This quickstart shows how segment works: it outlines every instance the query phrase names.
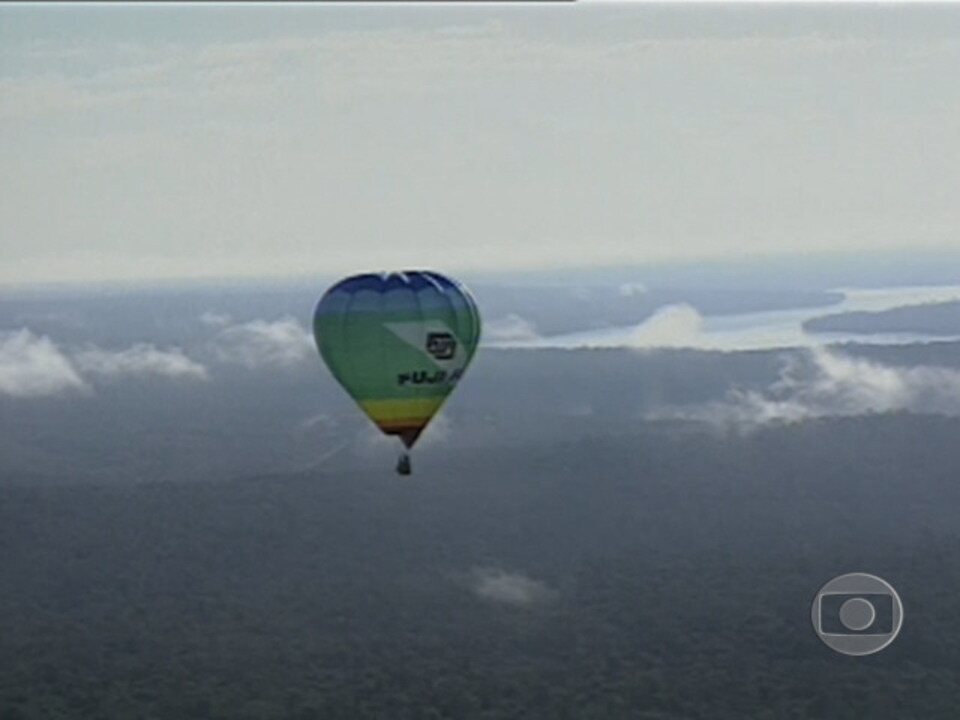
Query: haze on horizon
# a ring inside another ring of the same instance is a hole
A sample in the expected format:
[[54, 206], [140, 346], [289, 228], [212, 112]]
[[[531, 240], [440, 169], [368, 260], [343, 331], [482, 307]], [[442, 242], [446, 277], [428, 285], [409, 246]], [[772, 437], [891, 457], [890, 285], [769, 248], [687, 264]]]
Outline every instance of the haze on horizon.
[[442, 266], [452, 271], [501, 271], [844, 252], [957, 251], [960, 138], [954, 128], [960, 105], [960, 9], [951, 6], [711, 7], [582, 5], [527, 8], [342, 6], [122, 7], [11, 6], [0, 9], [0, 284], [206, 277], [288, 276], [376, 267]]

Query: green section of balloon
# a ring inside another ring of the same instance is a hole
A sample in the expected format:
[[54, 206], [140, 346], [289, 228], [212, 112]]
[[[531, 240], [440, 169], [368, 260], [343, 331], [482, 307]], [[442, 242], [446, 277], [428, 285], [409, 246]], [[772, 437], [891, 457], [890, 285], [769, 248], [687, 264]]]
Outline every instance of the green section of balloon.
[[314, 317], [314, 334], [319, 352], [334, 376], [363, 410], [383, 432], [399, 436], [408, 447], [412, 445], [462, 377], [476, 350], [480, 335], [480, 318], [474, 300], [462, 285], [438, 273], [423, 271], [409, 271], [397, 273], [365, 274], [346, 278], [328, 290], [318, 304]]

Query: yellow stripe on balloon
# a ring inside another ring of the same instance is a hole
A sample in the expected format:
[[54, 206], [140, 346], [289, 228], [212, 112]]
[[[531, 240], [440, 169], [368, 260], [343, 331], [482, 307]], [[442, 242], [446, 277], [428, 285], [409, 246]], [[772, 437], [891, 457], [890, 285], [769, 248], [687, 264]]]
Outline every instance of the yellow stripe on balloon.
[[412, 399], [369, 400], [359, 402], [363, 409], [376, 423], [384, 425], [425, 423], [434, 415], [445, 398], [414, 398]]

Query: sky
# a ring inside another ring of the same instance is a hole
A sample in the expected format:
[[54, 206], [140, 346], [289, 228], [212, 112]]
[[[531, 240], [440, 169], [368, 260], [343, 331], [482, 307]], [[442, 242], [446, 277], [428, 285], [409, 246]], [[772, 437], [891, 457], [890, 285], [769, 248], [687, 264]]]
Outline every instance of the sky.
[[829, 253], [960, 250], [960, 78], [960, 6], [703, 6], [586, 4], [531, 7], [488, 6], [69, 6], [37, 5], [0, 6], [0, 284], [183, 278], [282, 277], [413, 267], [471, 271], [522, 270]]

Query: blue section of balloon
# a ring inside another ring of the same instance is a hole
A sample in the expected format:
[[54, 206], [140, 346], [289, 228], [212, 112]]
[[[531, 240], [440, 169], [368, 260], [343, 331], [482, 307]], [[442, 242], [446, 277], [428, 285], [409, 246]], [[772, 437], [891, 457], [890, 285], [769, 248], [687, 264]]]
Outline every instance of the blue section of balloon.
[[429, 271], [407, 271], [403, 272], [360, 274], [346, 278], [330, 288], [317, 305], [316, 315], [342, 313], [349, 304], [350, 312], [381, 312], [385, 300], [392, 309], [403, 311], [408, 304], [411, 308], [418, 305], [421, 309], [448, 308], [455, 312], [467, 308], [468, 304], [459, 285], [441, 274]]

